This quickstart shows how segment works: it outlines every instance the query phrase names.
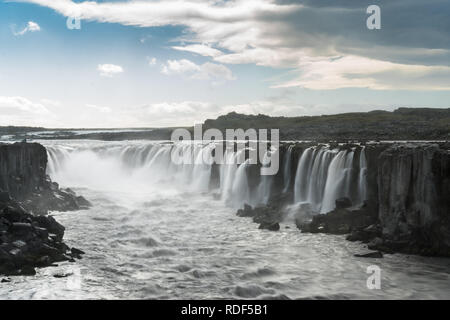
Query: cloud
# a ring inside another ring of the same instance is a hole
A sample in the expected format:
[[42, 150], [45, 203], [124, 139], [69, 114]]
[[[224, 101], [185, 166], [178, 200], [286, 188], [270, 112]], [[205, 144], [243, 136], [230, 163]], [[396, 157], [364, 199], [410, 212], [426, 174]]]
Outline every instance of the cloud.
[[[439, 90], [448, 86], [434, 80], [445, 78], [450, 57], [450, 20], [448, 16], [450, 5], [449, 0], [378, 0], [377, 4], [382, 8], [382, 29], [375, 32], [368, 30], [365, 24], [367, 3], [349, 0], [232, 0], [227, 1], [213, 0], [208, 1], [190, 0], [103, 2], [85, 1], [80, 3], [67, 0], [25, 0], [49, 7], [66, 16], [78, 16], [84, 19], [141, 27], [184, 26], [183, 35], [177, 40], [190, 45], [176, 45], [174, 49], [211, 57], [215, 62], [225, 64], [253, 64], [270, 67], [292, 69], [297, 72], [296, 78], [288, 83], [279, 83], [274, 86], [300, 86], [312, 88], [331, 89], [354, 86], [371, 88]], [[353, 72], [347, 65], [347, 61], [355, 61], [360, 66], [369, 69]], [[367, 61], [381, 68], [379, 73], [367, 65]], [[324, 72], [324, 65], [333, 69], [329, 77]], [[313, 81], [313, 76], [324, 80], [323, 85]], [[390, 80], [389, 75], [395, 76], [395, 82]], [[335, 57], [341, 57], [338, 62], [334, 62]], [[410, 80], [407, 75], [414, 75]]]
[[86, 107], [90, 108], [102, 113], [109, 113], [113, 110], [111, 108], [102, 106], [98, 106], [93, 104], [86, 104]]
[[262, 113], [276, 115], [291, 115], [308, 114], [308, 109], [300, 105], [293, 103], [281, 103], [278, 101], [261, 100], [240, 104], [220, 104], [203, 101], [177, 101], [148, 104], [129, 108], [121, 115], [121, 119], [126, 119], [138, 126], [150, 126], [148, 124], [162, 126], [189, 126], [197, 123], [201, 123], [205, 120], [211, 118], [216, 118], [221, 115], [234, 111], [245, 114], [258, 114]]
[[18, 96], [0, 96], [0, 125], [43, 125], [50, 124], [55, 119], [55, 115], [43, 104], [34, 102], [26, 98]]
[[192, 44], [194, 45], [180, 46], [173, 46], [172, 48], [176, 50], [183, 51], [185, 51], [198, 54], [204, 56], [213, 57], [217, 57], [223, 55], [223, 51], [222, 53], [221, 51], [206, 45], [200, 44]]
[[60, 101], [58, 101], [50, 99], [45, 98], [40, 100], [40, 101], [45, 105], [53, 107], [60, 107], [62, 105]]
[[119, 74], [123, 72], [124, 71], [122, 67], [117, 65], [111, 64], [99, 64], [97, 68], [97, 69], [100, 73], [101, 76], [107, 77], [111, 77], [117, 74]]
[[37, 115], [44, 115], [50, 113], [48, 109], [43, 105], [38, 103], [34, 103], [27, 99], [19, 96], [8, 97], [6, 96], [0, 96], [0, 109], [2, 109], [2, 112], [6, 112], [10, 111], [15, 112], [26, 112], [31, 113]]
[[39, 31], [41, 30], [40, 26], [36, 23], [32, 21], [29, 21], [24, 29], [18, 32], [13, 32], [15, 36], [21, 36], [29, 32], [34, 32]]
[[368, 88], [378, 90], [401, 90], [405, 89], [424, 90], [450, 90], [450, 67], [414, 65], [399, 64], [355, 56], [342, 56], [344, 57], [322, 58], [316, 58], [308, 61], [306, 60], [300, 62], [298, 72], [301, 75], [293, 80], [277, 85], [276, 87], [300, 87], [318, 90], [324, 90], [346, 88]]
[[166, 64], [162, 68], [161, 72], [167, 75], [180, 74], [184, 74], [188, 75], [191, 79], [204, 80], [235, 80], [231, 70], [224, 65], [207, 62], [203, 64], [199, 65], [189, 60], [185, 59], [179, 60], [168, 60]]

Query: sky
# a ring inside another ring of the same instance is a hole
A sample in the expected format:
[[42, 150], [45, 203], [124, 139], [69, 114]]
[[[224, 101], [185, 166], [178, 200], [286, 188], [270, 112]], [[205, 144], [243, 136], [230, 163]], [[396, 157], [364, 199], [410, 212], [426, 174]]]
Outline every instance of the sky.
[[[143, 127], [188, 126], [233, 111], [248, 114], [266, 114], [276, 116], [302, 116], [378, 110], [393, 110], [399, 107], [423, 107], [448, 108], [450, 99], [450, 0], [144, 0], [134, 1], [0, 0], [0, 125], [18, 125], [56, 127]], [[372, 15], [366, 11], [371, 4], [380, 7], [380, 29], [368, 29], [366, 21]]]

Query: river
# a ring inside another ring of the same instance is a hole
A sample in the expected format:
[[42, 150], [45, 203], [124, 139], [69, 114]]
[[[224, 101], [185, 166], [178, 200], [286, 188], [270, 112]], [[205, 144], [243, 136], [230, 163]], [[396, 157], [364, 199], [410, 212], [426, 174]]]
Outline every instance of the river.
[[[10, 282], [0, 284], [0, 299], [262, 299], [366, 299], [411, 299], [450, 298], [450, 259], [432, 258], [388, 253], [381, 259], [356, 258], [352, 255], [368, 251], [363, 244], [349, 242], [342, 236], [301, 233], [290, 220], [282, 223], [279, 233], [260, 229], [248, 218], [236, 217], [236, 207], [215, 190], [208, 190], [202, 177], [205, 172], [201, 170], [190, 176], [178, 171], [169, 175], [165, 163], [149, 166], [143, 165], [149, 158], [142, 153], [148, 142], [51, 141], [40, 141], [48, 148], [50, 157], [49, 174], [63, 187], [69, 187], [88, 199], [94, 205], [88, 210], [61, 213], [53, 212], [55, 218], [66, 227], [65, 242], [86, 252], [83, 258], [75, 263], [64, 262], [55, 267], [39, 269], [34, 277], [12, 277]], [[381, 271], [381, 289], [367, 288], [367, 267], [377, 265]]]

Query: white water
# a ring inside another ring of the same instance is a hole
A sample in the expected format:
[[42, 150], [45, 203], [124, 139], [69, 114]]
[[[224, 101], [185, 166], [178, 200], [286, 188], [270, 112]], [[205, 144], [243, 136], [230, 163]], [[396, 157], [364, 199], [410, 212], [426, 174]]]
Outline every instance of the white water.
[[366, 200], [367, 190], [366, 172], [367, 168], [364, 147], [361, 151], [360, 164], [360, 170], [358, 177], [357, 185], [352, 185], [355, 183], [352, 178], [355, 173], [354, 163], [355, 151], [351, 150], [346, 150], [330, 149], [325, 146], [320, 146], [316, 147], [311, 147], [305, 150], [299, 160], [295, 178], [294, 193], [295, 203], [308, 203], [313, 211], [323, 213], [331, 212], [335, 207], [335, 200], [342, 197], [347, 197], [352, 200], [354, 205], [360, 205]]
[[[66, 242], [87, 252], [85, 257], [74, 264], [62, 263], [59, 267], [39, 269], [36, 277], [14, 277], [11, 283], [1, 284], [0, 298], [58, 298], [136, 298], [202, 299], [209, 298], [388, 298], [450, 298], [449, 260], [400, 255], [387, 255], [382, 259], [353, 258], [354, 253], [366, 252], [363, 245], [346, 241], [343, 236], [301, 234], [294, 225], [284, 224], [279, 232], [261, 230], [249, 219], [236, 217], [233, 206], [251, 195], [247, 191], [248, 182], [244, 177], [245, 167], [229, 165], [220, 167], [219, 175], [224, 178], [214, 191], [204, 192], [209, 169], [192, 165], [176, 166], [167, 161], [169, 145], [154, 145], [147, 142], [120, 143], [73, 141], [68, 142], [45, 142], [50, 154], [49, 173], [64, 187], [71, 187], [93, 203], [93, 207], [87, 211], [56, 213], [56, 219], [66, 226]], [[368, 290], [366, 268], [374, 263], [382, 269], [382, 290]], [[345, 166], [348, 155], [336, 159], [336, 166]], [[69, 273], [68, 278], [54, 278], [53, 274]], [[338, 156], [330, 151], [327, 155], [333, 160]], [[324, 150], [321, 162], [327, 163]], [[196, 147], [194, 154], [198, 156], [200, 152]]]

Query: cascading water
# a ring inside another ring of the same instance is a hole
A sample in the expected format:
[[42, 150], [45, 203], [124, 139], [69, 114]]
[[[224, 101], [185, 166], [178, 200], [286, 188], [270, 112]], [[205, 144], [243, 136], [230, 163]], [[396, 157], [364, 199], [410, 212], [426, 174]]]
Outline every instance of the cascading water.
[[294, 190], [294, 199], [295, 203], [308, 203], [314, 212], [327, 213], [335, 208], [335, 200], [341, 197], [347, 197], [351, 199], [354, 204], [359, 205], [366, 199], [366, 165], [364, 149], [361, 150], [360, 161], [360, 168], [358, 186], [354, 187], [354, 165], [353, 161], [355, 154], [354, 150], [348, 150], [330, 149], [326, 146], [318, 146], [305, 149], [299, 160], [295, 179]]
[[[213, 144], [188, 143], [173, 144], [149, 143], [127, 145], [119, 144], [104, 144], [100, 146], [92, 145], [88, 147], [82, 144], [76, 147], [72, 144], [68, 146], [60, 145], [47, 147], [49, 160], [48, 173], [57, 181], [64, 185], [82, 187], [87, 186], [97, 188], [112, 188], [124, 190], [133, 186], [144, 189], [148, 189], [159, 185], [170, 186], [179, 189], [184, 192], [194, 192], [201, 193], [210, 191], [210, 185], [212, 177], [212, 156]], [[218, 191], [222, 200], [233, 208], [242, 207], [244, 203], [255, 203], [258, 201], [252, 200], [247, 175], [248, 161], [237, 165], [237, 158], [246, 150], [234, 151], [227, 150], [224, 155], [225, 163], [219, 165], [220, 185]], [[181, 159], [179, 163], [172, 161], [171, 157], [174, 152]]]
[[284, 158], [283, 169], [283, 178], [284, 184], [283, 193], [286, 193], [289, 189], [291, 181], [291, 168], [292, 158], [291, 160], [292, 154], [292, 150], [293, 146], [291, 145], [290, 145], [287, 150]]
[[360, 170], [358, 183], [359, 185], [358, 189], [360, 192], [360, 202], [364, 202], [367, 198], [367, 162], [365, 153], [365, 149], [364, 146], [361, 150], [360, 155]]
[[[143, 190], [163, 184], [166, 188], [171, 187], [179, 189], [184, 192], [204, 193], [209, 191], [218, 192], [222, 200], [231, 207], [238, 208], [247, 203], [254, 206], [267, 204], [274, 191], [274, 176], [260, 176], [258, 184], [251, 190], [248, 174], [250, 165], [248, 161], [238, 165], [237, 161], [245, 151], [224, 150], [225, 163], [218, 166], [219, 181], [217, 189], [211, 186], [213, 175], [212, 153], [215, 144], [209, 143], [165, 143], [141, 142], [130, 144], [116, 143], [93, 145], [60, 145], [47, 147], [49, 158], [48, 173], [57, 181], [64, 185], [114, 188], [124, 190], [138, 186]], [[336, 198], [349, 197], [355, 205], [361, 204], [367, 197], [367, 167], [364, 147], [359, 150], [359, 166], [355, 166], [354, 159], [357, 153], [354, 149], [350, 150], [331, 149], [326, 146], [316, 146], [305, 149], [298, 162], [294, 183], [294, 203], [307, 203], [314, 212], [325, 213], [334, 209]], [[289, 146], [285, 153], [280, 174], [283, 179], [283, 184], [278, 191], [287, 192], [291, 183], [292, 175], [291, 165], [293, 154], [293, 146]], [[183, 161], [176, 163], [170, 157], [175, 153]]]
[[[1, 285], [0, 298], [27, 299], [117, 299], [129, 298], [142, 299], [272, 299], [349, 298], [420, 297], [448, 298], [449, 287], [446, 281], [449, 262], [440, 260], [426, 261], [412, 256], [405, 260], [401, 255], [393, 255], [377, 262], [394, 285], [387, 283], [382, 290], [367, 290], [365, 285], [367, 261], [349, 254], [349, 250], [365, 252], [366, 247], [356, 242], [350, 245], [341, 238], [326, 237], [300, 232], [295, 228], [281, 228], [277, 233], [257, 229], [252, 220], [237, 217], [235, 208], [243, 203], [260, 204], [271, 194], [276, 199], [288, 199], [293, 186], [297, 202], [292, 207], [293, 218], [301, 211], [311, 211], [310, 200], [320, 212], [339, 195], [349, 195], [355, 205], [363, 201], [367, 193], [367, 162], [365, 149], [360, 147], [349, 149], [315, 146], [298, 153], [301, 149], [295, 143], [288, 160], [285, 152], [278, 176], [260, 177], [252, 164], [230, 164], [241, 155], [232, 150], [224, 151], [229, 164], [210, 166], [206, 164], [196, 165], [194, 160], [209, 156], [212, 144], [190, 143], [163, 143], [138, 141], [116, 142], [80, 141], [46, 141], [42, 143], [48, 150], [48, 174], [64, 187], [73, 187], [76, 193], [85, 197], [93, 204], [91, 208], [77, 212], [57, 213], [57, 220], [66, 227], [65, 239], [67, 243], [86, 252], [84, 258], [74, 263], [61, 263], [54, 267], [38, 269], [36, 277], [21, 277]], [[171, 161], [171, 152], [178, 152], [183, 159], [191, 159], [193, 163], [178, 164]], [[291, 174], [287, 175], [287, 161], [291, 161]], [[394, 284], [408, 277], [401, 288]], [[277, 197], [289, 185], [285, 195]], [[57, 275], [68, 275], [68, 279], [62, 279]], [[204, 190], [210, 190], [210, 196], [204, 194]], [[404, 268], [398, 268], [399, 264], [406, 264]]]

